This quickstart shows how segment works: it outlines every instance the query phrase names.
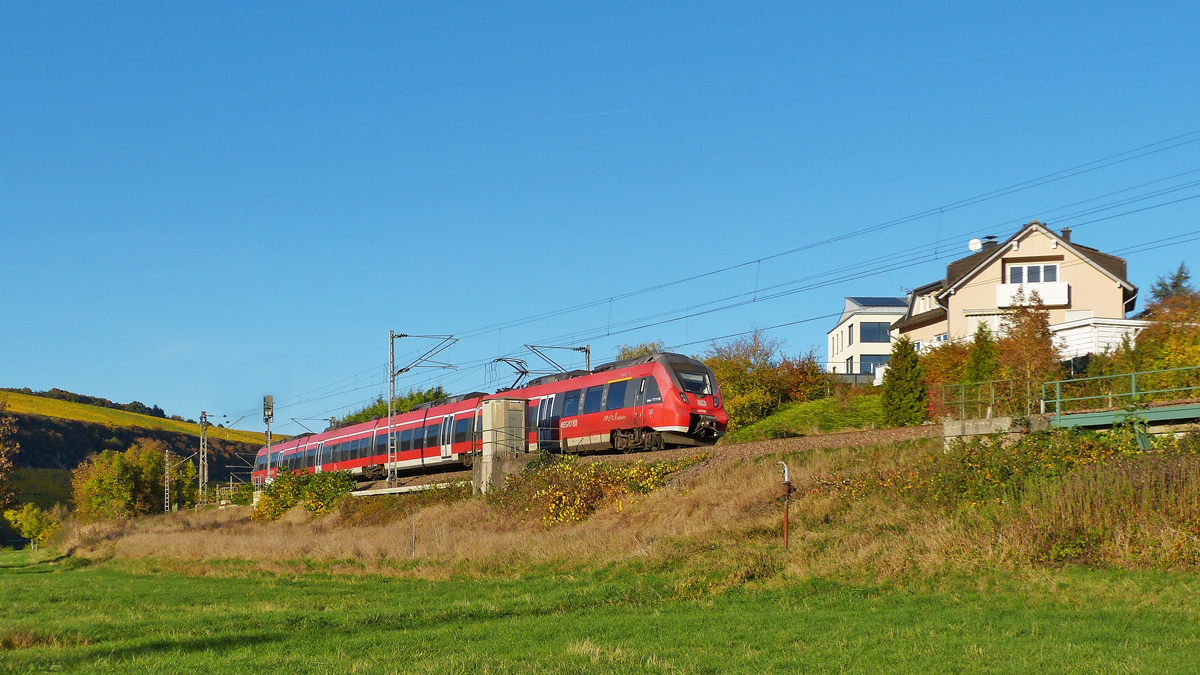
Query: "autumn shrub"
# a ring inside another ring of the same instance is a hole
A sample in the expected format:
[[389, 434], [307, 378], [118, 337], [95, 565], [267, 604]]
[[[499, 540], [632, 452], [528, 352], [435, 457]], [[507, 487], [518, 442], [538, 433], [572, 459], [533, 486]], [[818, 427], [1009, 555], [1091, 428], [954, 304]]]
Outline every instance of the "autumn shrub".
[[67, 513], [66, 507], [59, 504], [48, 510], [44, 510], [31, 503], [27, 503], [20, 509], [5, 510], [3, 514], [4, 519], [23, 537], [30, 541], [32, 548], [36, 551], [51, 536], [57, 531], [66, 517]]
[[790, 357], [781, 353], [781, 341], [768, 338], [762, 331], [754, 331], [749, 335], [710, 345], [709, 349], [699, 357], [713, 372], [724, 397], [724, 408], [729, 416], [728, 431], [734, 431], [764, 418], [784, 403], [810, 400], [824, 395], [826, 387], [825, 376], [814, 351], [802, 357]]
[[627, 498], [648, 493], [664, 485], [670, 474], [703, 461], [705, 455], [696, 455], [681, 459], [652, 462], [639, 461], [621, 465], [596, 462], [581, 462], [577, 457], [569, 455], [534, 466], [508, 480], [503, 490], [494, 493], [491, 499], [494, 504], [510, 512], [520, 512], [537, 519], [547, 526], [584, 520], [602, 506], [611, 504], [619, 511], [624, 510]]
[[231, 500], [233, 504], [245, 506], [252, 504], [255, 485], [252, 483], [240, 483], [234, 490]]
[[260, 521], [275, 521], [296, 506], [300, 505], [310, 512], [319, 515], [329, 511], [355, 488], [357, 484], [353, 477], [347, 472], [343, 471], [309, 474], [286, 471], [278, 474], [273, 481], [264, 488], [251, 518]]
[[[166, 461], [166, 445], [160, 440], [139, 439], [124, 452], [107, 450], [91, 457], [73, 471], [71, 481], [76, 513], [82, 520], [119, 519], [163, 511], [164, 505], [164, 468]], [[171, 469], [171, 508], [187, 507], [195, 504], [198, 490], [195, 464], [190, 460], [180, 461], [173, 455]]]
[[962, 382], [969, 355], [968, 347], [960, 342], [943, 342], [936, 347], [920, 355], [921, 374], [927, 395], [926, 403], [929, 418], [937, 420], [948, 412], [944, 403], [944, 389], [946, 385], [953, 385]]
[[301, 495], [300, 503], [309, 511], [315, 514], [322, 514], [327, 512], [358, 486], [356, 481], [347, 471], [312, 473]]

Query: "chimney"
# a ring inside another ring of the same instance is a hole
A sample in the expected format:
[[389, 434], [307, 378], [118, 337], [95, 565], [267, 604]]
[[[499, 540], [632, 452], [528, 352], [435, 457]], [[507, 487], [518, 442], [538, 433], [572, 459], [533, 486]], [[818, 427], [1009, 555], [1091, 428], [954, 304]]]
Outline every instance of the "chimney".
[[1071, 229], [1068, 227], [1064, 227], [1061, 232], [1061, 239], [1065, 242], [1070, 244], [1071, 238]]
[[997, 237], [993, 235], [989, 235], [982, 238], [983, 249], [985, 250], [997, 246]]

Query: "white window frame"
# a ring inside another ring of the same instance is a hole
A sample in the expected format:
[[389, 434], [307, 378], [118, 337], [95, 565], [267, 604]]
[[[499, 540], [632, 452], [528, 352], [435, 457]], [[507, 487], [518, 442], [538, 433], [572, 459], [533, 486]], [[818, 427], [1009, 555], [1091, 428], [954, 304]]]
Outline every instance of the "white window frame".
[[[1044, 283], [1056, 283], [1060, 281], [1060, 263], [1029, 263], [1025, 264], [1009, 264], [1005, 266], [1006, 276], [1006, 283], [1013, 284]], [[1029, 281], [1028, 269], [1033, 267], [1039, 268], [1039, 280], [1036, 282]], [[1055, 280], [1052, 282], [1046, 282], [1044, 273], [1046, 268], [1054, 268], [1055, 272]], [[1019, 268], [1022, 272], [1022, 281], [1013, 281], [1012, 272]]]

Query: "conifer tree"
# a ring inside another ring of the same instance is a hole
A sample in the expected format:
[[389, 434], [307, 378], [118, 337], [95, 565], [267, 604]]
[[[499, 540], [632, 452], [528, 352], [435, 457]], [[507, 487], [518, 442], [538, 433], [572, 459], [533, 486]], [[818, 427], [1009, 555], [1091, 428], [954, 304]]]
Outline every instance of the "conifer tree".
[[923, 373], [915, 347], [908, 337], [904, 335], [893, 344], [891, 356], [884, 378], [881, 401], [885, 423], [891, 426], [904, 426], [920, 424], [927, 419], [927, 395]]
[[968, 356], [963, 377], [963, 383], [986, 382], [995, 379], [999, 369], [998, 352], [997, 345], [987, 324], [980, 322], [973, 337], [973, 341], [968, 351]]
[[1194, 294], [1195, 290], [1189, 284], [1191, 274], [1185, 263], [1181, 262], [1179, 267], [1173, 274], [1160, 276], [1153, 285], [1151, 289], [1151, 296], [1154, 301], [1160, 302], [1172, 298]]

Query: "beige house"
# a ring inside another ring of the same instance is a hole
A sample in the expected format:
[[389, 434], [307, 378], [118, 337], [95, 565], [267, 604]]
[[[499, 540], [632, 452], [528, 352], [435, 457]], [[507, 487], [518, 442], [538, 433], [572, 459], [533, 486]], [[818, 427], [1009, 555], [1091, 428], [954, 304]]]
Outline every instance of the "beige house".
[[985, 323], [998, 335], [1002, 330], [1001, 318], [1022, 291], [1026, 299], [1036, 293], [1049, 312], [1050, 323], [1067, 358], [1102, 352], [1119, 344], [1125, 335], [1135, 336], [1145, 322], [1124, 319], [1136, 304], [1137, 290], [1126, 278], [1126, 260], [1073, 242], [1068, 227], [1058, 234], [1034, 220], [1000, 244], [992, 236], [978, 243], [976, 253], [948, 264], [946, 277], [912, 290], [906, 315], [891, 326], [893, 336], [907, 336], [924, 349], [948, 340], [970, 339], [980, 323]]

